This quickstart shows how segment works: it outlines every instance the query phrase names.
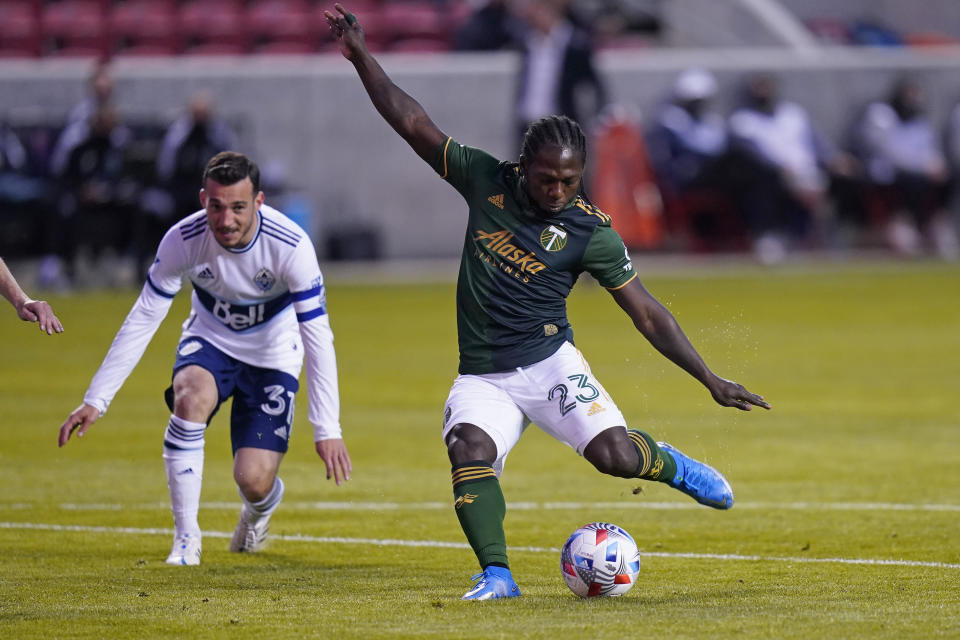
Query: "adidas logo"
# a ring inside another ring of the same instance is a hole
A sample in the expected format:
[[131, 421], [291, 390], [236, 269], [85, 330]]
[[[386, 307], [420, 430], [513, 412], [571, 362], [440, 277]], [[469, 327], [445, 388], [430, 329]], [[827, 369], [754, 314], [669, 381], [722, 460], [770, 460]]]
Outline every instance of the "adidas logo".
[[274, 430], [274, 434], [281, 438], [286, 440], [288, 438], [287, 431], [286, 427], [281, 427]]
[[586, 415], [591, 416], [604, 411], [607, 410], [597, 402], [593, 402], [588, 411]]
[[179, 476], [188, 475], [188, 474], [193, 475], [194, 471], [192, 468], [193, 467], [180, 471], [175, 475]]
[[204, 267], [197, 275], [198, 280], [211, 280], [216, 279], [212, 271], [209, 267]]
[[488, 201], [490, 202], [500, 209], [504, 209], [504, 194], [499, 194], [488, 197]]

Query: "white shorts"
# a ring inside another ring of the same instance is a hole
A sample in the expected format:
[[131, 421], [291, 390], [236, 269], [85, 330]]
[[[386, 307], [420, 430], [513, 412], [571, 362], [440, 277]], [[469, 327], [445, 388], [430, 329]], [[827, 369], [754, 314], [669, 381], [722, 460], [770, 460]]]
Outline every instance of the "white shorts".
[[581, 353], [567, 341], [551, 356], [535, 364], [510, 371], [479, 375], [461, 374], [455, 379], [445, 404], [443, 433], [444, 442], [454, 425], [465, 423], [476, 425], [492, 438], [497, 448], [497, 458], [493, 466], [498, 477], [502, 471], [505, 458], [518, 441], [526, 427], [532, 422], [554, 438], [569, 445], [580, 455], [592, 439], [608, 428], [627, 425], [623, 415], [591, 371]]

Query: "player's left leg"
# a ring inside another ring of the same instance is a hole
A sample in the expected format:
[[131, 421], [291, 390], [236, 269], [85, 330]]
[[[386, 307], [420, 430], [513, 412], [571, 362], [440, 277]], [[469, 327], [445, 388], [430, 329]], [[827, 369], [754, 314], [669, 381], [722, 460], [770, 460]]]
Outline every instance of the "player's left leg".
[[280, 504], [284, 491], [283, 481], [278, 477], [279, 466], [287, 449], [294, 416], [295, 394], [299, 385], [297, 379], [288, 373], [245, 365], [239, 374], [231, 412], [231, 439], [234, 452], [234, 476], [242, 502], [239, 520], [229, 547], [232, 552], [256, 552], [262, 547], [267, 535], [271, 516]]
[[625, 429], [626, 422], [621, 412], [591, 371], [584, 358], [572, 344], [567, 343], [548, 359], [523, 369], [528, 383], [513, 390], [514, 398], [532, 421], [555, 438], [570, 445], [603, 473], [620, 477], [634, 477], [664, 482], [684, 492], [703, 504], [717, 508], [729, 508], [733, 502], [732, 490], [721, 474], [711, 467], [684, 455], [672, 447], [656, 441], [643, 431]]
[[650, 435], [638, 430], [613, 427], [597, 435], [583, 451], [583, 456], [602, 472], [619, 477], [633, 477], [662, 482], [692, 497], [699, 503], [719, 509], [730, 509], [734, 500], [732, 489], [724, 476], [711, 466], [687, 456], [669, 444], [655, 441]]
[[256, 552], [261, 548], [267, 537], [270, 518], [280, 503], [284, 492], [284, 484], [277, 474], [283, 456], [280, 452], [249, 447], [242, 447], [237, 449], [234, 461], [234, 476], [242, 502], [240, 517], [229, 547], [232, 552]]

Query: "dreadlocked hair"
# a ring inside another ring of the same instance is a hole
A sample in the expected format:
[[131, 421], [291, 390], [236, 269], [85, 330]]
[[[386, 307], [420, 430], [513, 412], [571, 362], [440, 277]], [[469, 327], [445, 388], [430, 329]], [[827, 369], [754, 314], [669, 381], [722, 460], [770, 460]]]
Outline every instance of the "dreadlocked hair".
[[542, 118], [530, 124], [525, 131], [521, 147], [521, 154], [529, 160], [534, 157], [544, 146], [551, 145], [567, 148], [579, 153], [584, 159], [586, 155], [586, 143], [585, 136], [579, 124], [567, 116], [559, 115], [550, 115]]

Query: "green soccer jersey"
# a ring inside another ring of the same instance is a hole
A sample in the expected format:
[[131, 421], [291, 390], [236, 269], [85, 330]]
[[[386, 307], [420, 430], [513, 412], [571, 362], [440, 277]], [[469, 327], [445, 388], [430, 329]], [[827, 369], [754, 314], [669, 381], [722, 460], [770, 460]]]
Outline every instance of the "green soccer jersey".
[[449, 137], [431, 162], [433, 168], [463, 196], [470, 208], [457, 286], [457, 312], [461, 374], [482, 374], [503, 371], [536, 363], [553, 354], [566, 341], [573, 341], [573, 333], [567, 319], [566, 299], [581, 272], [587, 271], [608, 289], [618, 289], [637, 276], [620, 236], [610, 227], [610, 218], [578, 195], [564, 210], [547, 218], [537, 214], [520, 184], [518, 164], [499, 161], [482, 150], [461, 145]]

